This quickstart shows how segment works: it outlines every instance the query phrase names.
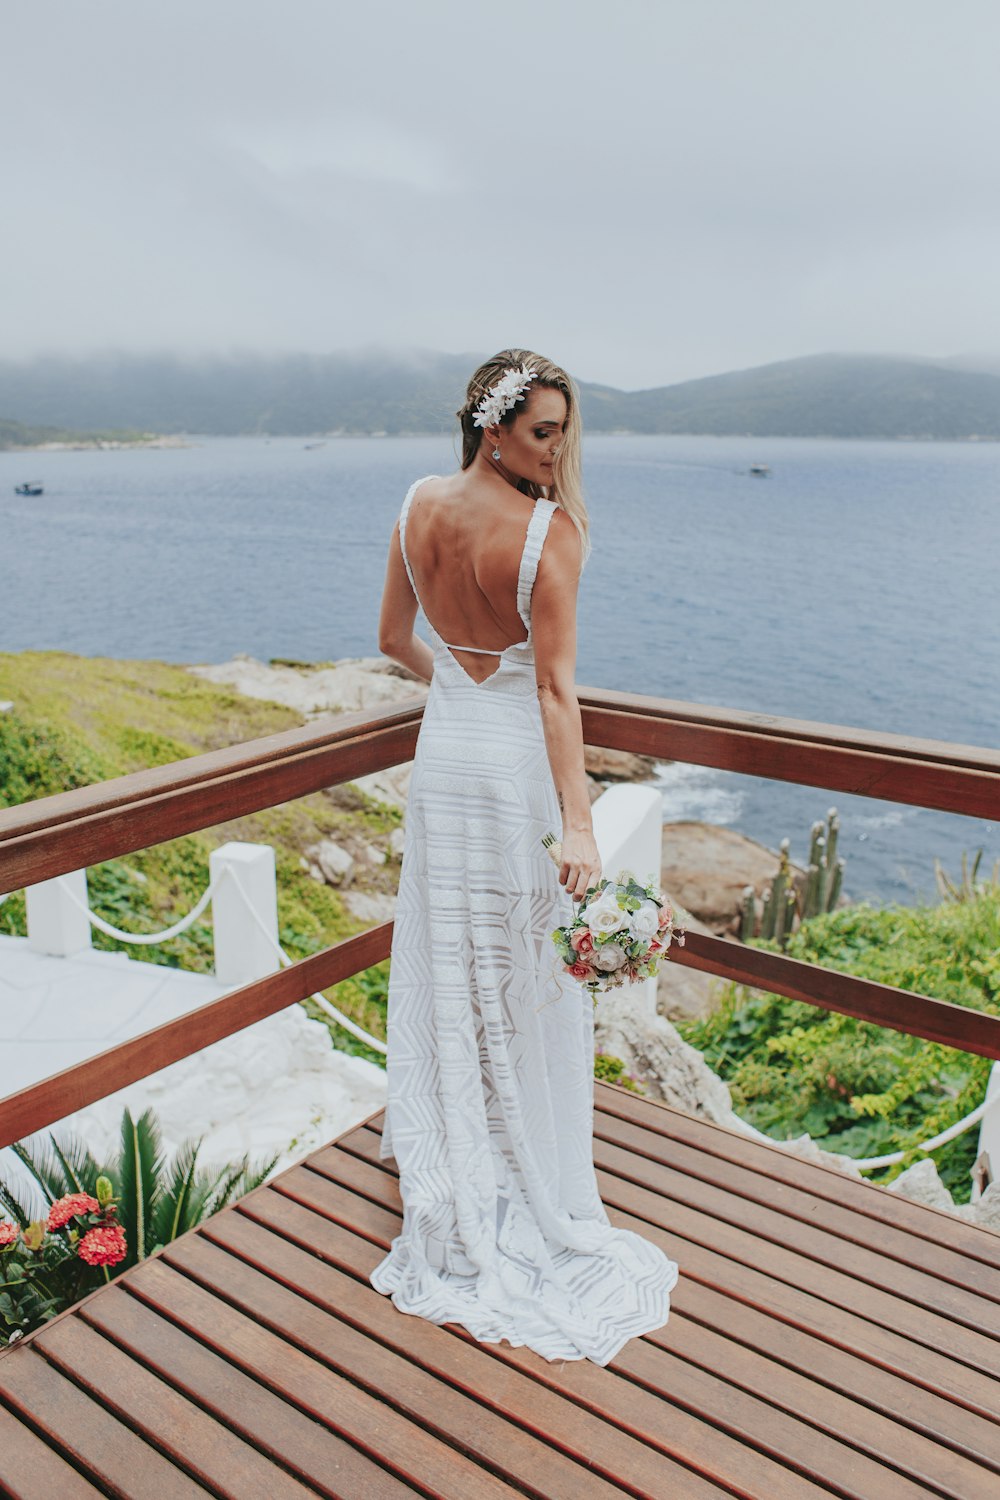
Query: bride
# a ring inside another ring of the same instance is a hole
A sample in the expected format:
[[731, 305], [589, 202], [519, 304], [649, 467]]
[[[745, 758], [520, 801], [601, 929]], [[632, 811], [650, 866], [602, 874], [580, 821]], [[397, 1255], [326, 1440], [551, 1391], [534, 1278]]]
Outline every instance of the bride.
[[[577, 590], [589, 546], [587, 515], [580, 487], [580, 417], [576, 388], [562, 369], [529, 350], [507, 348], [475, 370], [459, 414], [464, 448], [459, 472], [417, 480], [407, 493], [390, 543], [379, 629], [379, 649], [431, 683], [413, 762], [391, 959], [388, 1008], [388, 1096], [381, 1154], [396, 1157], [404, 1212], [402, 1229], [370, 1280], [404, 1312], [464, 1326], [481, 1342], [527, 1345], [549, 1360], [587, 1358], [605, 1365], [628, 1339], [665, 1324], [679, 1267], [644, 1237], [611, 1226], [597, 1189], [592, 1156], [593, 1008], [589, 994], [562, 970], [550, 937], [602, 873], [592, 825], [575, 680]], [[562, 862], [558, 872], [540, 840], [547, 831], [562, 832]], [[413, 633], [418, 608], [425, 614], [431, 645]]]

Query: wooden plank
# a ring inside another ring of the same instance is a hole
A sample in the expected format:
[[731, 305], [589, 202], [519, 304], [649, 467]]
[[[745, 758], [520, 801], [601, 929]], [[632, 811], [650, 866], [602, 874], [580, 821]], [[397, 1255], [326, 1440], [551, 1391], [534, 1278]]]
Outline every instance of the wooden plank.
[[948, 1258], [958, 1256], [963, 1263], [971, 1260], [1000, 1271], [1000, 1235], [954, 1214], [913, 1201], [878, 1184], [856, 1178], [825, 1164], [809, 1161], [774, 1144], [759, 1141], [733, 1127], [708, 1120], [659, 1101], [642, 1098], [617, 1086], [595, 1085], [595, 1135], [603, 1132], [603, 1116], [639, 1124], [649, 1137], [658, 1137], [657, 1159], [672, 1161], [673, 1141], [690, 1146], [702, 1157], [712, 1155], [733, 1163], [757, 1177], [797, 1187], [924, 1240]]
[[210, 1292], [218, 1294], [290, 1343], [393, 1406], [405, 1416], [518, 1487], [545, 1500], [574, 1500], [583, 1494], [596, 1500], [615, 1500], [619, 1487], [553, 1449], [542, 1439], [511, 1422], [402, 1356], [340, 1317], [338, 1310], [325, 1311], [302, 1295], [299, 1287], [292, 1291], [199, 1235], [166, 1252], [165, 1260]]
[[43, 1496], [58, 1496], [60, 1500], [92, 1500], [105, 1492], [97, 1489], [82, 1475], [5, 1408], [0, 1405], [0, 1492], [12, 1500], [37, 1500]]
[[656, 711], [634, 714], [584, 701], [581, 705], [584, 742], [647, 754], [659, 760], [674, 760], [826, 789], [995, 820], [1000, 808], [1000, 775], [991, 750], [980, 749], [973, 766], [950, 763], [932, 751], [927, 760], [876, 747], [875, 736], [865, 748], [853, 748], [818, 736], [800, 739], [786, 732], [776, 733], [679, 719]]
[[[106, 1408], [155, 1445], [175, 1467], [228, 1500], [306, 1500], [316, 1492], [301, 1483], [108, 1340], [80, 1318], [70, 1318], [35, 1338], [35, 1345], [50, 1362]], [[126, 1297], [126, 1293], [110, 1287], [98, 1301]]]
[[912, 1298], [938, 1308], [941, 1303], [935, 1294], [942, 1283], [978, 1300], [969, 1304], [970, 1322], [1000, 1337], [1000, 1279], [992, 1268], [929, 1240], [916, 1243], [906, 1230], [874, 1220], [804, 1189], [759, 1176], [721, 1158], [675, 1141], [664, 1147], [664, 1139], [636, 1124], [594, 1110], [594, 1134], [600, 1142], [628, 1152], [636, 1164], [633, 1181], [645, 1181], [645, 1162], [684, 1174], [730, 1195], [739, 1218], [743, 1201], [807, 1225], [812, 1239], [816, 1231], [829, 1239], [835, 1259], [843, 1265], [838, 1240], [886, 1258], [903, 1267], [903, 1279], [896, 1286], [906, 1296], [905, 1282], [915, 1264], [928, 1283], [924, 1298]]
[[112, 1093], [257, 1022], [388, 957], [390, 951], [393, 923], [387, 922], [335, 944], [288, 967], [242, 987], [0, 1100], [0, 1147], [14, 1142]]
[[987, 1013], [848, 974], [708, 934], [690, 932], [683, 946], [672, 946], [670, 961], [867, 1021], [990, 1058], [1000, 1059], [1000, 1018]]
[[[817, 1500], [830, 1494], [803, 1475], [791, 1471], [759, 1452], [753, 1444], [741, 1442], [674, 1404], [648, 1394], [629, 1380], [617, 1377], [614, 1364], [604, 1369], [586, 1360], [549, 1363], [530, 1351], [500, 1345], [480, 1345], [490, 1357], [520, 1370], [589, 1414], [616, 1425], [716, 1484], [748, 1500]], [[378, 1247], [359, 1237], [356, 1242], [367, 1272], [381, 1259], [392, 1235], [385, 1235]], [[303, 1170], [302, 1177], [314, 1179], [319, 1200], [329, 1202], [339, 1191], [316, 1175]], [[373, 1214], [381, 1212], [365, 1200], [355, 1198], [359, 1219], [370, 1229]], [[391, 1233], [398, 1233], [400, 1216], [383, 1215], [391, 1223]], [[475, 1342], [460, 1329], [448, 1327], [453, 1336]], [[566, 1423], [581, 1421], [578, 1415], [567, 1414]], [[261, 1197], [254, 1197], [255, 1211], [259, 1211]], [[351, 1215], [339, 1206], [338, 1218]], [[300, 1179], [293, 1185], [304, 1192]], [[342, 1191], [343, 1200], [353, 1196]]]
[[840, 725], [717, 706], [580, 686], [576, 691], [582, 707], [649, 716], [669, 721], [729, 730], [734, 733], [750, 732], [780, 739], [786, 738], [824, 745], [885, 752], [902, 759], [937, 760], [943, 764], [1000, 771], [1000, 749], [955, 743]]
[[[215, 1417], [218, 1421], [326, 1496], [347, 1500], [363, 1495], [366, 1500], [401, 1500], [414, 1494], [412, 1489], [324, 1426], [312, 1420], [159, 1315], [138, 1298], [128, 1294], [127, 1281], [107, 1288], [100, 1298], [91, 1300], [82, 1313], [84, 1320]], [[218, 1224], [236, 1216], [222, 1213], [211, 1222]]]
[[[869, 1310], [853, 1309], [853, 1282], [830, 1271], [820, 1275], [808, 1260], [786, 1254], [778, 1247], [763, 1244], [726, 1222], [693, 1211], [680, 1201], [663, 1201], [654, 1194], [598, 1172], [599, 1185], [613, 1221], [650, 1238], [680, 1263], [682, 1277], [691, 1277], [807, 1333], [821, 1338], [882, 1369], [888, 1369], [982, 1416], [996, 1420], [999, 1406], [996, 1380], [954, 1357], [954, 1340], [945, 1335], [939, 1346], [928, 1347], [898, 1330], [892, 1316], [892, 1301], [883, 1298], [884, 1320], [874, 1321]], [[353, 1202], [355, 1214], [373, 1239], [398, 1232], [390, 1213], [351, 1196], [350, 1190], [327, 1178], [327, 1189], [316, 1189], [313, 1173], [305, 1172], [283, 1189], [300, 1201], [345, 1222], [345, 1206]], [[386, 1204], [399, 1204], [397, 1186], [380, 1189]], [[353, 1132], [341, 1142], [342, 1150], [354, 1142]], [[371, 1180], [367, 1185], [374, 1198], [380, 1190]], [[358, 1177], [339, 1171], [337, 1177]]]
[[[667, 1329], [647, 1335], [649, 1340], [710, 1371], [725, 1371], [727, 1380], [752, 1393], [767, 1392], [767, 1399], [779, 1405], [777, 1376], [788, 1384], [795, 1401], [784, 1408], [835, 1436], [846, 1434], [875, 1461], [891, 1463], [915, 1480], [935, 1476], [944, 1492], [963, 1496], [963, 1484], [982, 1478], [981, 1465], [1000, 1470], [997, 1427], [958, 1409], [948, 1410], [949, 1445], [963, 1456], [957, 1460], [942, 1448], [935, 1431], [942, 1418], [942, 1403], [916, 1388], [709, 1291], [683, 1275], [673, 1296]], [[310, 1254], [275, 1250], [276, 1234], [254, 1233], [244, 1213], [220, 1216], [205, 1228], [208, 1235], [288, 1284], [301, 1287], [343, 1316], [353, 1301], [364, 1308], [364, 1325], [378, 1337], [436, 1362], [451, 1378], [466, 1381], [482, 1370], [481, 1356], [470, 1365], [460, 1357], [473, 1352], [417, 1319], [398, 1317], [387, 1303], [381, 1317], [368, 1310], [367, 1300], [376, 1295], [363, 1285], [352, 1294], [343, 1288], [347, 1275], [358, 1275], [357, 1242], [350, 1233], [274, 1193], [260, 1196], [253, 1207], [254, 1223], [265, 1224]], [[551, 1441], [559, 1440], [559, 1413], [546, 1410], [543, 1393], [536, 1393], [527, 1406]], [[594, 1451], [609, 1456], [614, 1450], [604, 1432], [593, 1434]], [[316, 1259], [345, 1261], [350, 1268], [342, 1276]], [[792, 1363], [812, 1378], [799, 1380], [782, 1366]], [[680, 1494], [674, 1474], [668, 1475], [670, 1495]], [[626, 1467], [624, 1471], [639, 1479], [640, 1471]]]
[[26, 1421], [73, 1464], [98, 1479], [107, 1494], [127, 1500], [202, 1500], [210, 1493], [177, 1467], [48, 1363], [33, 1343], [16, 1349], [0, 1361], [0, 1396], [11, 1410]]
[[504, 1481], [387, 1404], [401, 1393], [387, 1390], [379, 1400], [304, 1351], [210, 1293], [167, 1263], [164, 1252], [134, 1268], [129, 1274], [129, 1291], [240, 1369], [316, 1420], [324, 1423], [407, 1482], [446, 1500], [466, 1500], [470, 1494], [487, 1500], [508, 1500], [509, 1488]]
[[352, 1235], [275, 1192], [259, 1196], [252, 1215], [241, 1212], [217, 1216], [204, 1227], [204, 1236], [319, 1306], [448, 1381], [459, 1390], [616, 1483], [621, 1492], [674, 1500], [700, 1500], [723, 1492], [613, 1426], [592, 1419], [584, 1430], [566, 1431], [566, 1411], [558, 1398], [516, 1372], [499, 1372], [480, 1344], [467, 1344], [448, 1330], [418, 1318], [400, 1316], [389, 1299], [376, 1292], [367, 1282], [331, 1265], [331, 1244], [352, 1240]]
[[[594, 1164], [622, 1180], [650, 1190], [665, 1200], [678, 1200], [721, 1221], [740, 1227], [757, 1239], [774, 1243], [813, 1261], [818, 1267], [831, 1267], [851, 1277], [854, 1282], [880, 1289], [987, 1336], [1000, 1340], [1000, 1303], [939, 1278], [906, 1254], [906, 1236], [897, 1236], [893, 1244], [894, 1254], [843, 1235], [823, 1199], [810, 1201], [806, 1195], [772, 1184], [773, 1194], [750, 1191], [738, 1168], [721, 1167], [711, 1177], [688, 1174], [679, 1146], [676, 1167], [635, 1154], [626, 1141], [595, 1140]], [[976, 1275], [990, 1274], [982, 1268], [974, 1268]], [[1000, 1375], [1000, 1345], [996, 1372]]]
[[0, 894], [5, 892], [231, 820], [407, 760], [413, 757], [422, 709], [422, 699], [379, 711], [370, 710], [307, 726], [0, 811]]

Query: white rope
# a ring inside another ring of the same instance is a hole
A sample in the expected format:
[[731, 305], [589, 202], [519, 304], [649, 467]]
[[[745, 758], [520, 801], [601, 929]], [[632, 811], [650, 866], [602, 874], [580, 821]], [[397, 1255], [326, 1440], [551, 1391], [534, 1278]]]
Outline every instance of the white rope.
[[172, 939], [183, 932], [197, 921], [213, 898], [222, 877], [217, 875], [210, 882], [200, 899], [187, 915], [172, 926], [158, 933], [148, 934], [132, 933], [115, 927], [90, 910], [67, 885], [63, 885], [62, 891], [79, 910], [86, 914], [92, 926], [111, 937], [131, 944], [152, 945]]
[[985, 1100], [966, 1116], [953, 1124], [934, 1137], [916, 1146], [912, 1146], [905, 1151], [900, 1151], [877, 1157], [860, 1160], [856, 1160], [855, 1165], [862, 1169], [874, 1168], [894, 1164], [904, 1159], [905, 1155], [914, 1150], [931, 1151], [953, 1139], [981, 1119], [990, 1108], [1000, 1105], [1000, 1092]]
[[[314, 993], [311, 997], [337, 1024], [354, 1036], [383, 1055], [387, 1055], [387, 1045], [379, 1039], [369, 1034], [345, 1015], [324, 996], [320, 993]], [[244, 889], [236, 873], [230, 868], [227, 873], [235, 886], [256, 925], [278, 957], [283, 967], [291, 966], [294, 962], [268, 930]]]

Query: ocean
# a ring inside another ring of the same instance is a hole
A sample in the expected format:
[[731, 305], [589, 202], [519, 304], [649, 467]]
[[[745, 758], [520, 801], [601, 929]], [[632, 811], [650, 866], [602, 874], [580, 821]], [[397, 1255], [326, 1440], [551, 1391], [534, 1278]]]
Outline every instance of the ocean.
[[[976, 745], [997, 746], [1000, 675], [1000, 445], [598, 435], [585, 440], [583, 471], [595, 546], [581, 582], [577, 679], [581, 684]], [[377, 622], [388, 538], [407, 487], [415, 477], [456, 467], [456, 448], [448, 437], [372, 439], [192, 438], [186, 448], [0, 454], [0, 650], [55, 648], [83, 654], [213, 663], [238, 653], [310, 661], [377, 654]], [[838, 807], [846, 892], [852, 899], [906, 903], [935, 899], [934, 858], [955, 875], [962, 852], [983, 848], [983, 867], [1000, 858], [1000, 816], [988, 822], [676, 763], [661, 769], [665, 819], [699, 819], [735, 827], [772, 847], [788, 835], [793, 859], [804, 860], [811, 823]], [[24, 479], [42, 479], [46, 494], [37, 500], [14, 495]]]

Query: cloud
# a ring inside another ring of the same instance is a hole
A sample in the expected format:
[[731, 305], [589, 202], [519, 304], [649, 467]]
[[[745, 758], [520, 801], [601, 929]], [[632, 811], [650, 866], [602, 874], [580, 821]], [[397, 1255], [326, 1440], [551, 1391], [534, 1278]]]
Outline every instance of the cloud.
[[968, 347], [1000, 349], [1000, 303], [993, 269], [1000, 255], [995, 153], [1000, 107], [994, 80], [1000, 13], [991, 0], [947, 8], [932, 0], [816, 0], [616, 0], [509, 0], [497, 15], [456, 0], [370, 0], [362, 7], [320, 0], [176, 2], [170, 8], [49, 0], [9, 23], [0, 113], [7, 233], [3, 239], [0, 317], [5, 354], [119, 348], [325, 350], [375, 342], [458, 350], [527, 342], [589, 377], [635, 387], [832, 347], [944, 354]]

